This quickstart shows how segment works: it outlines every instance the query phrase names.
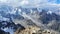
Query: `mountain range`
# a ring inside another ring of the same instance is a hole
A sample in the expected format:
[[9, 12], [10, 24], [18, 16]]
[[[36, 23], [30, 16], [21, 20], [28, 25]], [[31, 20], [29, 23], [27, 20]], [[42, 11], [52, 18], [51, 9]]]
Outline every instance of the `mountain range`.
[[[0, 6], [0, 22], [1, 24], [0, 24], [0, 29], [7, 32], [10, 32], [10, 33], [13, 34], [13, 33], [11, 33], [12, 32], [16, 31], [17, 28], [21, 27], [21, 30], [23, 28], [23, 29], [26, 28], [27, 26], [39, 26], [39, 27], [42, 27], [43, 29], [52, 29], [56, 31], [60, 32], [60, 11], [58, 7], [57, 8], [56, 7], [47, 7], [47, 8], [24, 8], [20, 6], [19, 7], [12, 7], [12, 6], [2, 5]], [[10, 30], [10, 31], [7, 30]], [[12, 31], [11, 30], [12, 30]], [[11, 31], [11, 32], [10, 31]]]

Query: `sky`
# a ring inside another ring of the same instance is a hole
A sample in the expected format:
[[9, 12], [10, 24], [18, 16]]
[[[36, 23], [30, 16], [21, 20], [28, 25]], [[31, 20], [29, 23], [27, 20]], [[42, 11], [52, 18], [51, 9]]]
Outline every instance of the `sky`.
[[60, 0], [0, 0], [0, 2], [4, 2], [2, 3], [6, 2], [10, 2], [14, 1], [14, 2], [18, 1], [25, 2], [23, 1], [33, 2], [37, 3], [42, 2], [47, 2], [58, 3], [59, 5], [60, 1]]
[[55, 4], [60, 4], [60, 0], [48, 0], [48, 2], [57, 3]]
[[0, 0], [0, 3], [4, 3], [15, 6], [37, 6], [48, 5], [53, 5], [60, 6], [60, 0]]

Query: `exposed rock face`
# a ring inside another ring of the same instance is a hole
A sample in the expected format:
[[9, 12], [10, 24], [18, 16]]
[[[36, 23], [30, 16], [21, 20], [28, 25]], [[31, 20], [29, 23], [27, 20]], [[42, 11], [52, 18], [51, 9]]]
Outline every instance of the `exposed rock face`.
[[35, 27], [29, 26], [31, 27], [28, 27], [25, 29], [21, 31], [18, 31], [21, 29], [19, 29], [14, 33], [17, 34], [31, 34], [39, 32], [37, 31], [41, 29], [40, 28], [33, 26]]
[[46, 29], [42, 29], [38, 27], [34, 26], [31, 26], [27, 27], [27, 28], [22, 30], [18, 29], [17, 30], [15, 33], [16, 34], [60, 34], [58, 32], [51, 30]]

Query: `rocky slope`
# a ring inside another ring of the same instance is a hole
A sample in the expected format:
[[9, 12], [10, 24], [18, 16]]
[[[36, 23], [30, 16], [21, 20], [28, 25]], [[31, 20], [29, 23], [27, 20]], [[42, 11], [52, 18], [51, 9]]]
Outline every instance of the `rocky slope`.
[[57, 32], [52, 30], [44, 29], [34, 26], [28, 26], [26, 29], [20, 30], [19, 27], [15, 33], [16, 34], [60, 34]]

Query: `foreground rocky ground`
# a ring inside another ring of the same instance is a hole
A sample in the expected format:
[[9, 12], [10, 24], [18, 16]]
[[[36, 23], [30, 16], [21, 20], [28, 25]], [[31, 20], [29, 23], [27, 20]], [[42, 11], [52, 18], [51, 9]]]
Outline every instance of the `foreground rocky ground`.
[[60, 34], [57, 32], [52, 30], [44, 29], [43, 29], [39, 27], [33, 26], [29, 26], [25, 29], [21, 30], [20, 29], [19, 27], [15, 33], [16, 34]]

